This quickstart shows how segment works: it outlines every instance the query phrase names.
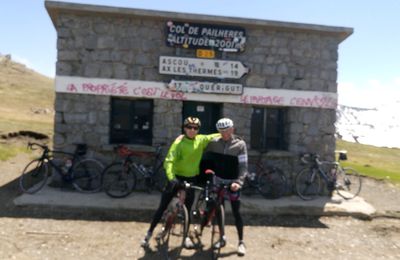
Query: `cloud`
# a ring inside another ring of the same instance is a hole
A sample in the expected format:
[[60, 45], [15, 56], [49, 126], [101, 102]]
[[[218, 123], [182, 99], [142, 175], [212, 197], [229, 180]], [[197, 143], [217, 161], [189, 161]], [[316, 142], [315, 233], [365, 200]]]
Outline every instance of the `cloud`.
[[338, 86], [339, 104], [356, 107], [367, 108], [375, 108], [383, 106], [393, 103], [398, 103], [400, 99], [400, 78], [395, 78], [395, 79], [384, 82], [374, 79], [368, 79], [365, 83], [339, 82]]

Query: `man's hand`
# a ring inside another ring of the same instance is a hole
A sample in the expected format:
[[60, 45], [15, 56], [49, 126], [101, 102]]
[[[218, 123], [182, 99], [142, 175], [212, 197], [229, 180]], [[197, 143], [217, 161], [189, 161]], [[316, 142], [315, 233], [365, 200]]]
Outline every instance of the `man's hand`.
[[230, 188], [231, 190], [231, 191], [235, 192], [239, 190], [241, 187], [241, 185], [237, 183], [233, 182], [235, 183], [232, 183]]
[[172, 192], [179, 184], [179, 181], [175, 178], [171, 180], [170, 180], [167, 185], [167, 190], [168, 192]]

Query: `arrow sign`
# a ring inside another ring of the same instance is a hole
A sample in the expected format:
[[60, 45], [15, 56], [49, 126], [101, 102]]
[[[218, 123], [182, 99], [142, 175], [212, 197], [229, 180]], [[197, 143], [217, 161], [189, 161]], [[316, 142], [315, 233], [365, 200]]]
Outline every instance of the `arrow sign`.
[[209, 59], [202, 59], [181, 57], [165, 56], [159, 56], [159, 74], [178, 75], [188, 76], [205, 77], [217, 78], [232, 79], [238, 79], [249, 72], [248, 68], [243, 65], [240, 61], [221, 60]]
[[167, 86], [168, 90], [187, 93], [205, 93], [228, 94], [232, 94], [241, 95], [243, 92], [243, 88], [242, 84], [211, 82], [187, 81], [186, 81], [172, 80]]

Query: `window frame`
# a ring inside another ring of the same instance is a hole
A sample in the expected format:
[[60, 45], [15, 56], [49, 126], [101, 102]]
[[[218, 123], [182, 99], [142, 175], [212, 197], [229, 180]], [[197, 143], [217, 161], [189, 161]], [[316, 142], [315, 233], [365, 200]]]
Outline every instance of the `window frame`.
[[[250, 135], [250, 143], [251, 149], [264, 151], [271, 150], [288, 150], [287, 135], [287, 125], [286, 121], [288, 112], [288, 108], [278, 107], [265, 107], [253, 106], [253, 110], [251, 115], [251, 119], [250, 126], [251, 124]], [[256, 114], [258, 109], [262, 111], [261, 116]], [[275, 113], [276, 121], [271, 121], [274, 116]], [[271, 131], [270, 130], [275, 128], [275, 130]], [[260, 118], [255, 118], [258, 116]]]
[[[111, 97], [110, 107], [109, 144], [122, 144], [145, 145], [152, 145], [153, 135], [153, 121], [154, 101], [151, 99], [132, 99], [115, 97]], [[119, 120], [128, 125], [129, 126], [118, 130], [115, 126]], [[144, 105], [148, 111], [138, 110], [138, 106]], [[118, 107], [118, 102], [121, 102], [121, 107]], [[122, 115], [119, 119], [115, 117]], [[123, 108], [124, 105], [128, 107]]]

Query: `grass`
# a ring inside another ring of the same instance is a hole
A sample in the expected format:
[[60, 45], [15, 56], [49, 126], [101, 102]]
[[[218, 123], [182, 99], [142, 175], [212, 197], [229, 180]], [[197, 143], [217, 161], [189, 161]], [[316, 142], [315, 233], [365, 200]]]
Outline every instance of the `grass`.
[[[37, 132], [48, 135], [51, 139], [53, 135], [54, 109], [54, 101], [55, 95], [53, 86], [54, 80], [37, 73], [23, 65], [11, 60], [7, 60], [0, 58], [0, 136], [5, 135], [23, 130], [27, 130]], [[5, 140], [0, 139], [0, 161], [5, 161], [21, 153], [29, 152], [26, 148], [26, 140], [17, 138], [13, 138]]]
[[400, 149], [396, 148], [390, 148], [378, 147], [348, 142], [340, 140], [337, 140], [336, 145], [337, 150], [347, 150], [348, 160], [342, 163], [345, 166], [352, 167], [362, 174], [362, 175], [372, 177], [378, 179], [384, 179], [396, 184], [400, 184]]
[[29, 153], [29, 152], [26, 148], [26, 146], [19, 145], [12, 143], [14, 144], [8, 144], [0, 143], [0, 161], [6, 161], [11, 158], [15, 157], [17, 154], [24, 153]]
[[0, 134], [6, 134], [10, 132], [17, 132], [21, 130], [29, 130], [51, 135], [53, 131], [54, 112], [54, 98], [55, 96], [53, 87], [54, 83], [53, 79], [46, 77], [27, 68], [23, 65], [9, 60], [8, 61], [2, 60], [0, 63]]

